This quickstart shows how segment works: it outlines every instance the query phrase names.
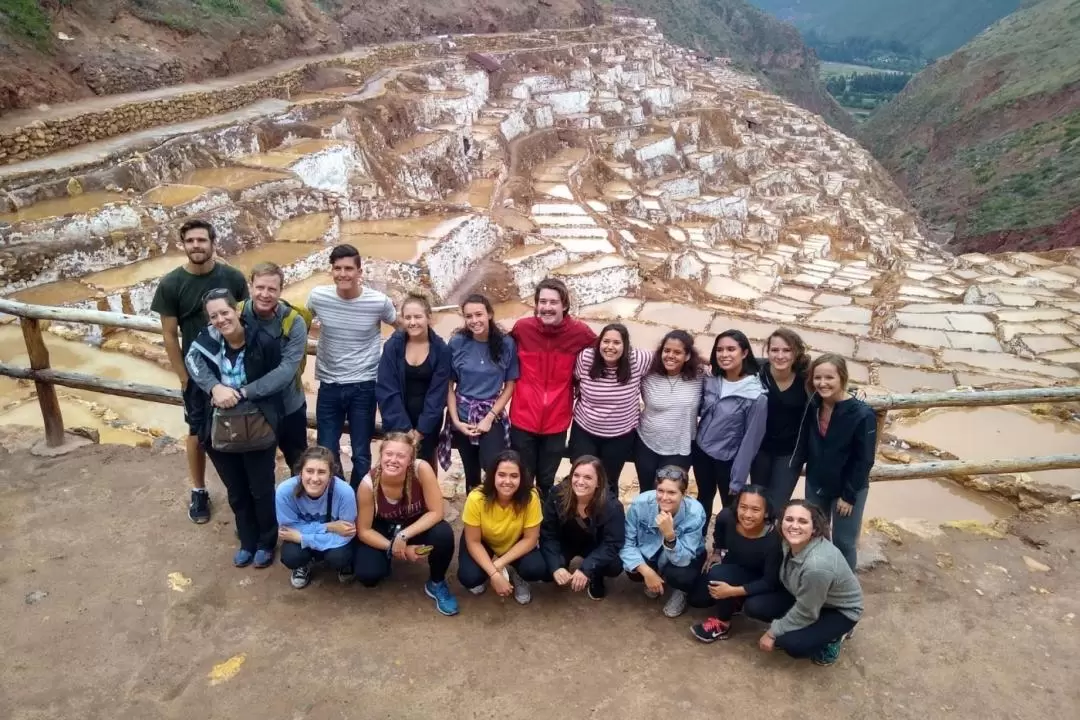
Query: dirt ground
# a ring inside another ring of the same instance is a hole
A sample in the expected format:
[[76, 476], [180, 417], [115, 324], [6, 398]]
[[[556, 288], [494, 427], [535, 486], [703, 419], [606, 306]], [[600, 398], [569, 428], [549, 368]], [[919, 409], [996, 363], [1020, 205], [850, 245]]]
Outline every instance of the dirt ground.
[[[699, 718], [725, 716], [785, 718], [1068, 718], [1080, 707], [1080, 573], [1075, 549], [1080, 545], [1080, 514], [1073, 509], [1044, 517], [1025, 516], [1002, 538], [952, 530], [934, 540], [907, 535], [885, 549], [890, 561], [862, 575], [868, 612], [837, 666], [822, 668], [756, 650], [760, 627], [739, 617], [733, 639], [706, 647], [687, 632], [699, 610], [670, 621], [625, 578], [614, 581], [608, 598], [599, 604], [546, 586], [534, 588], [534, 602], [526, 608], [488, 594], [476, 598], [457, 588], [463, 611], [455, 618], [440, 617], [422, 592], [423, 568], [401, 566], [390, 583], [374, 590], [342, 585], [325, 572], [302, 592], [291, 589], [285, 568], [236, 570], [229, 564], [235, 541], [221, 483], [211, 480], [215, 514], [211, 524], [196, 527], [186, 519], [184, 456], [119, 446], [92, 446], [56, 460], [0, 450], [0, 717], [22, 720], [49, 718], [354, 718], [497, 717], [503, 720], [550, 717]], [[1023, 556], [1051, 568], [1032, 570]]]

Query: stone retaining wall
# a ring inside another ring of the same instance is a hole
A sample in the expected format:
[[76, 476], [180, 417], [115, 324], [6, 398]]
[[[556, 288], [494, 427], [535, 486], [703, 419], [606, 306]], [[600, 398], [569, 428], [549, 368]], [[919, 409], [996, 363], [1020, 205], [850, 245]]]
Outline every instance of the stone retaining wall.
[[[148, 128], [193, 120], [228, 112], [263, 99], [289, 97], [300, 90], [309, 72], [323, 67], [344, 67], [369, 75], [381, 67], [440, 52], [438, 46], [428, 42], [413, 42], [378, 47], [371, 54], [361, 57], [334, 57], [317, 59], [271, 76], [225, 88], [191, 92], [160, 99], [131, 102], [101, 111], [53, 120], [37, 121], [0, 134], [0, 165], [37, 158], [69, 148]], [[547, 47], [553, 44], [583, 42], [612, 34], [610, 27], [582, 30], [550, 31], [540, 35], [503, 35], [492, 37], [477, 36], [461, 38], [457, 41], [459, 52], [482, 50], [487, 52], [534, 47]]]

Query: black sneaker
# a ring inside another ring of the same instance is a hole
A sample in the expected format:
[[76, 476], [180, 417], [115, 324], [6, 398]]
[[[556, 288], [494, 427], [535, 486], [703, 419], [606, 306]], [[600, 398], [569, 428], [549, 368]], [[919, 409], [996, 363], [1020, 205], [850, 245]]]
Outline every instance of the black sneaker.
[[188, 513], [189, 518], [193, 523], [200, 524], [207, 523], [211, 517], [210, 499], [209, 494], [205, 489], [200, 490], [192, 489]]
[[590, 599], [597, 601], [602, 600], [606, 595], [606, 587], [603, 577], [598, 576], [590, 580], [587, 589], [587, 594]]
[[337, 577], [340, 584], [350, 584], [355, 578], [354, 572], [352, 568], [337, 571]]
[[730, 623], [721, 620], [715, 617], [709, 617], [704, 622], [696, 624], [691, 627], [691, 631], [695, 638], [704, 643], [711, 643], [717, 640], [723, 640], [729, 638]]
[[291, 576], [291, 584], [294, 589], [304, 589], [310, 582], [310, 576], [312, 567], [311, 562], [293, 570]]

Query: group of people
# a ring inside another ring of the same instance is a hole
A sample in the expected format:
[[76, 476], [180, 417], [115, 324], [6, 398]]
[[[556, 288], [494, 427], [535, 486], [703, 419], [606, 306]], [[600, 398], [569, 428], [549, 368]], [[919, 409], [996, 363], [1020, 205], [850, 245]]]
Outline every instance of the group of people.
[[[445, 518], [437, 471], [449, 467], [451, 447], [460, 454], [468, 491], [458, 552], [458, 582], [475, 594], [491, 588], [524, 604], [531, 600], [530, 582], [551, 581], [599, 600], [606, 595], [605, 581], [624, 572], [652, 597], [667, 596], [663, 613], [677, 618], [688, 605], [713, 608], [714, 615], [692, 629], [703, 642], [725, 637], [735, 612], [772, 622], [759, 645], [829, 663], [861, 614], [862, 598], [854, 573], [855, 550], [876, 444], [876, 416], [849, 392], [845, 360], [830, 353], [811, 361], [797, 333], [780, 327], [768, 339], [760, 362], [742, 331], [719, 333], [704, 360], [686, 331], [670, 330], [655, 349], [634, 348], [626, 326], [612, 322], [598, 333], [571, 316], [566, 285], [549, 277], [535, 287], [533, 316], [519, 319], [508, 333], [497, 324], [488, 298], [472, 294], [460, 305], [464, 324], [446, 342], [430, 327], [431, 303], [421, 294], [409, 294], [397, 309], [386, 295], [363, 284], [360, 254], [348, 244], [330, 251], [332, 285], [314, 288], [303, 308], [281, 299], [285, 273], [270, 262], [253, 267], [249, 279], [214, 257], [215, 229], [203, 220], [190, 220], [179, 231], [188, 262], [162, 278], [151, 308], [160, 314], [166, 348], [183, 390], [192, 491], [188, 517], [200, 524], [211, 517], [204, 476], [207, 454], [226, 487], [239, 538], [235, 566], [269, 567], [278, 546], [294, 587], [305, 588], [317, 560], [370, 588], [389, 575], [393, 561], [428, 561], [426, 592], [443, 615], [457, 614], [459, 605], [446, 580], [456, 541]], [[319, 323], [315, 362], [317, 446], [307, 447], [307, 407], [301, 378], [311, 323]], [[636, 467], [640, 491], [625, 511], [618, 499], [619, 477], [628, 461]], [[347, 421], [352, 452], [351, 481], [338, 478], [340, 441]], [[279, 447], [294, 475], [275, 488], [275, 461]], [[376, 463], [371, 459], [377, 407], [385, 434]], [[721, 501], [709, 554], [705, 536], [717, 494]], [[790, 501], [805, 465], [806, 500]], [[570, 476], [554, 485], [563, 455], [572, 461]], [[698, 497], [686, 495], [692, 469]], [[381, 325], [398, 326], [383, 344]]]

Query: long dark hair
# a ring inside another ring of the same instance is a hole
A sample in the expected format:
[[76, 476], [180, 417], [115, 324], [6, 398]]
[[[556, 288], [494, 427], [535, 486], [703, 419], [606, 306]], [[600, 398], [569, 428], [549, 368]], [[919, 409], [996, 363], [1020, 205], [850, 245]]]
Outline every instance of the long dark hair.
[[[303, 467], [310, 461], [319, 461], [327, 464], [331, 475], [330, 483], [336, 482], [336, 478], [341, 475], [334, 453], [325, 447], [317, 446], [309, 446], [300, 457], [292, 469], [294, 476], [300, 477]], [[294, 492], [295, 498], [307, 494], [302, 482], [298, 482]]]
[[[463, 313], [466, 305], [471, 304], [482, 304], [489, 315], [488, 339], [487, 343], [491, 359], [498, 365], [502, 362], [505, 335], [495, 321], [493, 306], [486, 296], [479, 294], [470, 294], [461, 304], [460, 308]], [[454, 332], [472, 339], [474, 335], [465, 324]]]
[[622, 323], [612, 323], [605, 326], [597, 337], [593, 345], [594, 354], [592, 364], [589, 370], [589, 377], [594, 380], [599, 380], [605, 373], [607, 365], [601, 354], [600, 348], [603, 337], [610, 331], [618, 332], [623, 342], [624, 350], [615, 367], [616, 371], [616, 378], [619, 384], [627, 384], [631, 377], [631, 368], [630, 363], [631, 347], [628, 329]]
[[575, 470], [582, 465], [591, 465], [599, 482], [592, 498], [586, 508], [586, 516], [591, 519], [597, 518], [604, 508], [608, 493], [606, 472], [600, 459], [591, 455], [582, 455], [574, 461], [568, 475], [560, 484], [558, 490], [561, 493], [558, 504], [560, 519], [564, 521], [575, 517], [577, 502], [572, 486], [572, 480]]
[[716, 357], [716, 350], [720, 341], [725, 338], [732, 338], [742, 350], [746, 352], [746, 356], [742, 361], [741, 376], [754, 375], [758, 374], [760, 370], [758, 361], [754, 354], [747, 336], [741, 331], [734, 329], [729, 329], [719, 334], [714, 341], [709, 361], [713, 376], [718, 377], [722, 376], [723, 372]]
[[495, 486], [495, 476], [500, 465], [505, 462], [512, 463], [517, 466], [520, 474], [520, 484], [511, 499], [511, 503], [516, 513], [523, 513], [530, 503], [534, 482], [523, 463], [520, 456], [516, 451], [507, 449], [500, 452], [486, 470], [480, 489], [484, 496], [487, 503], [493, 503], [498, 495]]
[[766, 359], [768, 358], [768, 352], [773, 338], [778, 338], [785, 342], [792, 350], [794, 356], [792, 368], [797, 377], [806, 377], [811, 361], [806, 344], [798, 333], [786, 327], [780, 327], [773, 331], [766, 340], [763, 347], [763, 352]]
[[684, 346], [687, 358], [681, 372], [681, 377], [686, 380], [693, 380], [699, 376], [703, 365], [703, 360], [695, 350], [693, 337], [684, 330], [671, 330], [663, 338], [659, 344], [651, 365], [649, 369], [649, 374], [667, 375], [663, 365], [662, 356], [664, 346], [668, 340], [676, 340]]
[[828, 539], [830, 538], [830, 528], [828, 520], [820, 508], [804, 499], [798, 499], [790, 501], [785, 505], [781, 514], [780, 519], [782, 521], [787, 509], [793, 506], [797, 506], [802, 507], [808, 510], [811, 516], [812, 526], [812, 538], [821, 537]]
[[764, 521], [766, 526], [775, 520], [774, 511], [769, 491], [765, 486], [750, 483], [744, 486], [735, 496], [732, 505], [737, 517], [737, 510], [741, 499], [743, 495], [756, 495], [763, 499], [765, 506], [765, 514]]

